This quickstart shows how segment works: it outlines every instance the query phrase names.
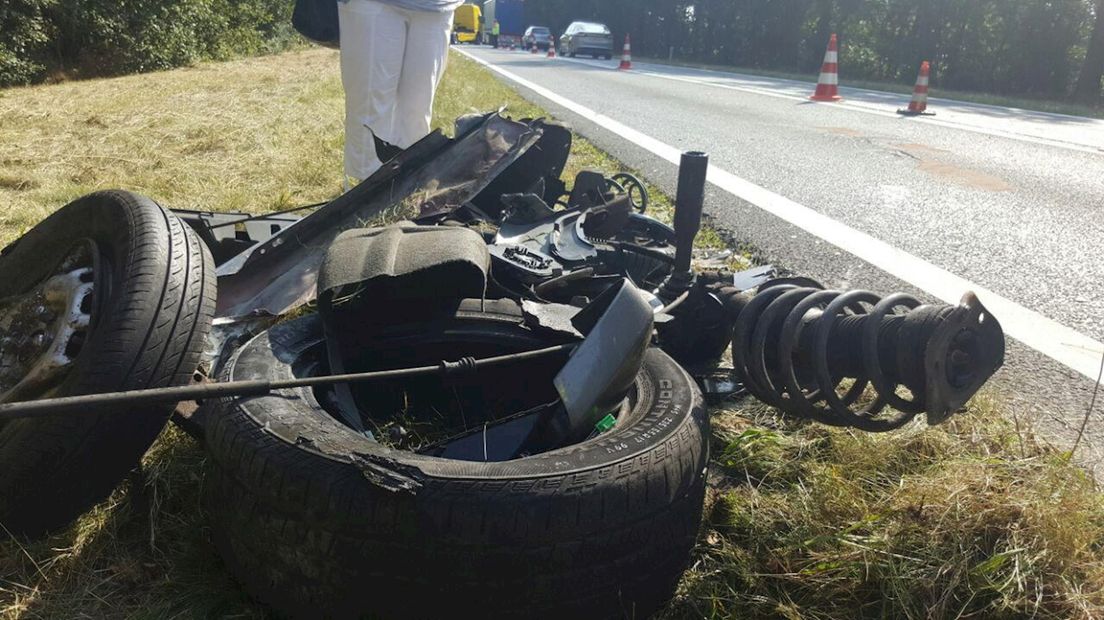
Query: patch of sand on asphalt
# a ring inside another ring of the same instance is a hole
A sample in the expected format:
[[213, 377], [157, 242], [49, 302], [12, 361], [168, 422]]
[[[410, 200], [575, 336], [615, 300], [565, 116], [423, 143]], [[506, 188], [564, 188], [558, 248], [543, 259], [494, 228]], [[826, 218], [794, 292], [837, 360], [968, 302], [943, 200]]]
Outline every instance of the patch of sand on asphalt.
[[898, 151], [916, 160], [918, 168], [922, 171], [966, 187], [992, 192], [1011, 191], [1012, 187], [1009, 183], [1002, 179], [984, 172], [963, 167], [942, 160], [937, 155], [949, 152], [922, 144], [908, 143], [895, 145]]
[[863, 135], [860, 131], [845, 127], [821, 127], [819, 128], [829, 133], [853, 137], [862, 137]]

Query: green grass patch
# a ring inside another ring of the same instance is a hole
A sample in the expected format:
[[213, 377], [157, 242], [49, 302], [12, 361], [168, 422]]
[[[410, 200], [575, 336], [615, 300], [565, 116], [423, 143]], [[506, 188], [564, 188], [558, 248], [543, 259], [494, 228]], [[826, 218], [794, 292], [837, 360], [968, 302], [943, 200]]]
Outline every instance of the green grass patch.
[[[1104, 613], [1104, 504], [1091, 478], [1027, 429], [1010, 424], [998, 403], [983, 397], [944, 427], [915, 426], [879, 437], [780, 419], [769, 410], [743, 401], [713, 410], [715, 459], [707, 514], [693, 564], [665, 616], [672, 618], [1026, 617], [1097, 617]], [[121, 187], [143, 192], [172, 207], [258, 212], [321, 200], [341, 191], [342, 99], [336, 53], [318, 49], [138, 76], [0, 91], [0, 245], [9, 241], [72, 198], [97, 189]], [[205, 456], [200, 445], [171, 427], [144, 459], [144, 476], [124, 484], [111, 498], [66, 531], [36, 543], [0, 542], [0, 618], [139, 618], [264, 617], [265, 611], [247, 599], [228, 575], [212, 547], [201, 497]], [[473, 62], [454, 55], [439, 94], [434, 125], [450, 129], [456, 115], [504, 106], [516, 117], [545, 115]], [[567, 175], [582, 169], [624, 170], [623, 166], [584, 140], [576, 141]], [[670, 199], [653, 189], [656, 214], [670, 216]], [[721, 235], [707, 228], [698, 245], [723, 248]]]
[[718, 469], [724, 482], [714, 487], [694, 566], [685, 578], [680, 594], [667, 613], [667, 617], [902, 618], [1091, 618], [1104, 610], [1104, 499], [1089, 474], [1069, 464], [1065, 455], [1007, 421], [998, 402], [983, 396], [944, 426], [929, 429], [918, 423], [889, 435], [873, 435], [781, 420], [764, 408], [715, 412]]

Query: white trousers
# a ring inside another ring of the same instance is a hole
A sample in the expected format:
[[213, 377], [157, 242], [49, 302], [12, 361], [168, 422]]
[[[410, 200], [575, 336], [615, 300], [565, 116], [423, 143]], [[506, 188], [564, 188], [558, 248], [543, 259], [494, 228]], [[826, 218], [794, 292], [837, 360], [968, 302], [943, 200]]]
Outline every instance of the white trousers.
[[398, 147], [407, 148], [429, 133], [435, 93], [445, 69], [452, 26], [453, 13], [408, 10], [374, 0], [351, 0], [339, 4], [341, 73], [345, 92], [346, 112], [345, 175], [362, 181], [381, 167], [374, 145], [373, 134]]

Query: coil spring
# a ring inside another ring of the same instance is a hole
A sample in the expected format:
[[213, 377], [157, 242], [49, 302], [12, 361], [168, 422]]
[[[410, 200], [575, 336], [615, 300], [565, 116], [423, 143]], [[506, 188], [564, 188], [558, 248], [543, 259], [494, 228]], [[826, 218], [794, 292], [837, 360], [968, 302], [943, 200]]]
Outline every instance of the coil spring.
[[[922, 306], [918, 299], [902, 293], [883, 298], [869, 291], [840, 291], [781, 283], [761, 290], [741, 311], [737, 319], [733, 339], [733, 364], [742, 377], [746, 389], [760, 400], [787, 413], [834, 426], [852, 427], [871, 432], [883, 432], [900, 428], [925, 410], [923, 356], [924, 338], [938, 322], [944, 307]], [[841, 344], [841, 338], [832, 338], [834, 330], [850, 337], [842, 340], [854, 348], [845, 357], [835, 353], [830, 359], [829, 340]], [[854, 407], [870, 385], [877, 392], [875, 399], [859, 409]], [[883, 344], [905, 353], [894, 356], [893, 368], [886, 368]], [[914, 395], [910, 401], [896, 394], [901, 379]], [[843, 394], [839, 394], [841, 380], [848, 375], [856, 380]], [[841, 357], [862, 358], [845, 371]], [[905, 316], [915, 313], [911, 328], [903, 330]], [[879, 416], [888, 405], [897, 411], [893, 415]], [[843, 320], [849, 323], [846, 330], [841, 329]]]

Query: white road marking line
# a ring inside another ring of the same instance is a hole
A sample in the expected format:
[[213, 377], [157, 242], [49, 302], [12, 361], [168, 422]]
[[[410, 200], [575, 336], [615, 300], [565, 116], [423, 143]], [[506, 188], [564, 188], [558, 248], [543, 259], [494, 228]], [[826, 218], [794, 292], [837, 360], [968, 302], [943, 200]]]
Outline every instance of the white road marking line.
[[[919, 118], [911, 118], [898, 115], [895, 110], [880, 109], [879, 104], [851, 102], [845, 101], [819, 104], [833, 106], [899, 120], [903, 122], [917, 122], [1036, 144], [1098, 155], [1104, 153], [1102, 149], [1081, 144], [977, 126], [929, 117]], [[755, 94], [804, 103], [809, 103], [808, 97], [789, 94], [749, 85], [719, 83], [705, 79], [674, 75], [645, 69], [642, 63], [634, 66], [633, 73], [656, 78]], [[613, 71], [618, 69], [601, 61], [558, 57], [557, 60]], [[848, 91], [855, 91], [885, 94], [864, 89], [853, 89], [841, 86]], [[712, 72], [730, 79], [739, 79], [738, 75], [727, 75], [720, 72]], [[790, 80], [779, 80], [796, 85], [803, 83]], [[705, 70], [692, 69], [696, 71], [709, 71]], [[846, 95], [846, 92], [841, 90], [841, 94]], [[810, 87], [816, 86], [810, 82]]]
[[[827, 242], [947, 303], [957, 304], [965, 292], [972, 290], [1000, 322], [1009, 336], [1093, 381], [1097, 376], [1104, 344], [1061, 324], [1000, 295], [895, 247], [724, 170], [710, 165], [707, 181], [723, 190]], [[504, 77], [675, 165], [680, 163], [682, 151], [462, 50], [461, 53]]]
[[[1088, 117], [1052, 112], [1037, 111], [1008, 106], [1003, 106], [935, 97], [931, 101], [950, 106], [962, 106], [974, 109], [985, 109], [1005, 113], [1011, 111], [1029, 116], [1042, 117], [1051, 117], [1082, 122]], [[664, 65], [660, 63], [649, 63], [643, 61], [639, 64], [672, 68], [681, 68], [703, 73], [708, 73], [717, 75], [727, 79], [739, 78], [763, 79], [811, 89], [815, 86], [815, 82], [768, 76], [758, 76], [751, 74], [744, 74], [734, 71], [725, 71], [712, 69], [674, 65]], [[840, 87], [848, 92], [867, 93], [880, 96], [899, 94], [890, 92], [844, 85]]]

